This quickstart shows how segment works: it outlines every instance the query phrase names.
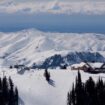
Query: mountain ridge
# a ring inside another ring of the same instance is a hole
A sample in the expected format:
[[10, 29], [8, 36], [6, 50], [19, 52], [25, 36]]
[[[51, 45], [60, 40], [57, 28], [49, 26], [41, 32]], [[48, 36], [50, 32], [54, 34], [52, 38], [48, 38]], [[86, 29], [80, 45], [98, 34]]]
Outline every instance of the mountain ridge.
[[[19, 32], [5, 33], [0, 33], [0, 58], [1, 65], [8, 65], [12, 64], [23, 63], [28, 65], [32, 65], [34, 63], [43, 62], [48, 58], [53, 56], [57, 54], [64, 55], [68, 55], [69, 53], [76, 52], [90, 52], [99, 53], [103, 58], [104, 59], [105, 43], [105, 36], [104, 34], [88, 33], [56, 33], [44, 32], [34, 29], [30, 29], [28, 30], [24, 30]], [[102, 56], [101, 54], [102, 51]]]

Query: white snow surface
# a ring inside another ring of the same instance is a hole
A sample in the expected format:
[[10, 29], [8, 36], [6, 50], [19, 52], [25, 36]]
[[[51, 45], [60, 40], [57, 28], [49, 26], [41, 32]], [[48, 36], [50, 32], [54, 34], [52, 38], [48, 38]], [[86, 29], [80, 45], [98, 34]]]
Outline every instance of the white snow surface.
[[74, 64], [70, 66], [72, 67], [76, 67], [74, 68], [83, 67], [84, 65], [88, 66], [84, 63], [86, 62], [82, 62], [78, 64]]
[[[19, 95], [20, 99], [19, 103], [21, 103], [18, 105], [67, 105], [67, 95], [68, 91], [70, 91], [72, 87], [72, 83], [76, 82], [75, 81], [75, 78], [77, 74], [77, 71], [71, 71], [70, 69], [66, 70], [58, 70], [60, 69], [54, 70], [49, 70], [51, 75], [51, 78], [53, 82], [52, 85], [48, 83], [45, 79], [43, 75], [44, 71], [44, 70], [27, 71], [23, 74], [21, 75], [16, 72], [16, 70], [10, 70], [7, 68], [1, 68], [0, 73], [1, 78], [2, 76], [2, 70], [5, 71], [5, 75], [8, 77], [9, 75], [12, 78], [14, 83], [17, 87], [19, 91]], [[104, 80], [105, 80], [105, 75], [103, 74], [98, 74], [96, 75], [85, 73], [81, 71], [83, 83], [84, 82], [90, 77], [88, 76], [92, 76], [95, 81], [100, 77]]]
[[88, 63], [90, 64], [92, 68], [102, 68], [100, 67], [104, 64], [102, 63], [99, 62], [95, 63]]
[[[102, 68], [100, 67], [104, 64], [100, 62], [91, 63], [93, 62], [88, 62], [89, 65], [93, 68]], [[84, 62], [80, 62], [82, 63], [76, 64], [71, 65], [71, 67], [75, 67], [76, 68], [81, 67], [85, 66], [84, 65], [88, 67], [88, 65]]]
[[[96, 52], [101, 52], [104, 56], [105, 54], [105, 36], [104, 34], [86, 33], [79, 34], [75, 33], [58, 33], [42, 32], [34, 29], [30, 29], [28, 30], [24, 30], [19, 32], [3, 33], [1, 31], [0, 36], [0, 64], [3, 65], [7, 65], [19, 63], [22, 64], [26, 64], [30, 65], [34, 62], [38, 63], [43, 61], [47, 58], [54, 55], [55, 54], [61, 54], [62, 56], [70, 52], [74, 52], [78, 51], [83, 52], [81, 51]], [[3, 59], [4, 58], [6, 59]]]

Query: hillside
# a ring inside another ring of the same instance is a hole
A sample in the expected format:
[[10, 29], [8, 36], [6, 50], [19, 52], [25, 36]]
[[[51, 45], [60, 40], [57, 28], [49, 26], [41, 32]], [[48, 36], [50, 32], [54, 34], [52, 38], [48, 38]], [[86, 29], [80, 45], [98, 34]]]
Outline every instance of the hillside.
[[[93, 52], [99, 52], [97, 53], [99, 57], [100, 58], [95, 58], [98, 59], [100, 61], [104, 61], [104, 56], [99, 54], [104, 54], [105, 48], [105, 36], [104, 34], [86, 33], [82, 34], [72, 33], [57, 33], [43, 32], [33, 29], [29, 29], [31, 30], [24, 30], [19, 32], [5, 33], [0, 33], [0, 63], [2, 66], [6, 66], [18, 63], [21, 64], [31, 65], [34, 63], [35, 63], [39, 64], [43, 62], [48, 58], [49, 58], [56, 55], [54, 54], [58, 54], [62, 56], [66, 56], [72, 54], [73, 54], [74, 57], [79, 56], [74, 60], [77, 61], [78, 61], [79, 58], [81, 58], [81, 54], [82, 54], [82, 58], [84, 58], [86, 56], [91, 56], [91, 60], [94, 60], [96, 55], [94, 54], [97, 54]], [[80, 54], [76, 53], [77, 51], [82, 53]], [[85, 53], [83, 52], [92, 52], [90, 53]], [[82, 59], [82, 61], [85, 60], [85, 59]], [[90, 54], [93, 53], [93, 55]], [[67, 62], [70, 63], [72, 62]]]
[[[70, 69], [69, 69], [65, 71], [57, 69], [58, 70], [50, 70], [51, 78], [51, 83], [48, 83], [45, 79], [43, 75], [44, 71], [43, 70], [39, 71], [38, 70], [26, 72], [22, 75], [20, 75], [15, 71], [17, 70], [9, 70], [5, 68], [2, 68], [0, 71], [0, 76], [2, 76], [2, 70], [5, 70], [5, 75], [7, 76], [11, 76], [16, 86], [18, 87], [20, 99], [20, 104], [23, 105], [68, 105], [66, 104], [67, 100], [67, 95], [68, 91], [72, 88], [72, 84], [75, 80], [77, 73], [76, 71], [70, 71]], [[103, 81], [105, 77], [104, 74], [92, 75], [94, 74], [89, 74], [82, 72], [81, 71], [83, 81], [87, 80], [89, 76], [91, 76], [95, 79], [93, 80], [97, 80], [99, 76], [103, 78]]]

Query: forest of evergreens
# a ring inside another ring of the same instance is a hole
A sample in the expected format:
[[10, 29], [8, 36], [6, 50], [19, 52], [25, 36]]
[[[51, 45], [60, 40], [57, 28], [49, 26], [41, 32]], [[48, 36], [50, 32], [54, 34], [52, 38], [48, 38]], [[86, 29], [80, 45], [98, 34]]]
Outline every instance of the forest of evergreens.
[[78, 72], [78, 76], [76, 77], [75, 84], [72, 85], [72, 89], [69, 93], [68, 91], [67, 101], [67, 105], [105, 105], [105, 84], [101, 78], [100, 77], [96, 83], [92, 78], [93, 77], [89, 77], [89, 78], [84, 84], [82, 81], [80, 72]]
[[0, 78], [0, 105], [18, 105], [18, 96], [19, 98], [18, 94], [18, 90], [14, 85], [13, 81], [12, 81], [11, 77], [7, 78], [6, 76], [2, 78]]

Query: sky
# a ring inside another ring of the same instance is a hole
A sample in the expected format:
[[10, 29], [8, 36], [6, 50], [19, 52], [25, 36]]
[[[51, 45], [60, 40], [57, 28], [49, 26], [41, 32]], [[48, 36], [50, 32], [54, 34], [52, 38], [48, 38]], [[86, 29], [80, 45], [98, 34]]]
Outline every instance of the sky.
[[105, 28], [104, 30], [105, 24], [105, 1], [103, 0], [61, 0], [0, 0], [0, 31], [6, 32], [15, 31], [19, 31], [23, 29], [35, 28], [38, 29], [45, 31], [62, 32], [80, 32], [105, 33]]
[[56, 14], [54, 13], [67, 14], [77, 13], [94, 14], [105, 14], [105, 1], [103, 0], [0, 0], [1, 1], [0, 4], [0, 12], [9, 13], [23, 12], [26, 13], [48, 12], [52, 13]]

